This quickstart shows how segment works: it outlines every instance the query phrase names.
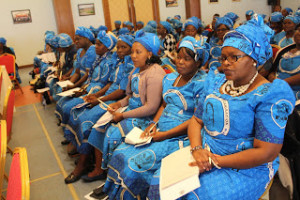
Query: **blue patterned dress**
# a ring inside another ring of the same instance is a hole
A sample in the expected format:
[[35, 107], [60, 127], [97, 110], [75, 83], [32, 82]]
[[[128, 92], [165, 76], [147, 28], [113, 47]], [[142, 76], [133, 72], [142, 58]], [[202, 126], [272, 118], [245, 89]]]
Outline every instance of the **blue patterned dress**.
[[[90, 152], [91, 146], [87, 143], [92, 127], [102, 115], [106, 112], [106, 108], [100, 104], [90, 109], [86, 108], [88, 107], [76, 108], [75, 106], [71, 108], [69, 121], [64, 131], [65, 135], [67, 139], [72, 141], [77, 148], [78, 152], [82, 154], [87, 154]], [[110, 67], [106, 64], [112, 71], [108, 80], [109, 82], [113, 82], [109, 89], [106, 92], [104, 96], [108, 95], [118, 89], [125, 90], [128, 82], [128, 78], [129, 74], [133, 68], [133, 64], [131, 60], [130, 56], [126, 56], [124, 60], [122, 60], [116, 57], [116, 52], [110, 60], [109, 64], [113, 63]], [[78, 103], [83, 103], [84, 101], [80, 98], [76, 98]], [[103, 80], [107, 80], [107, 75], [101, 77], [101, 81]], [[107, 105], [115, 101], [108, 101]]]
[[286, 32], [284, 31], [281, 32], [275, 35], [272, 39], [273, 43], [281, 47], [282, 48], [294, 43], [293, 37], [289, 38], [286, 38]]
[[[126, 199], [136, 199], [138, 195], [143, 199], [145, 199], [153, 175], [156, 170], [160, 168], [162, 158], [181, 148], [179, 147], [189, 145], [189, 141], [186, 134], [159, 142], [153, 142], [145, 146], [137, 147], [124, 143], [118, 146], [115, 150], [108, 166], [109, 166], [108, 177], [105, 184], [104, 191], [109, 194], [109, 199], [121, 199], [121, 193], [125, 193]], [[192, 117], [200, 95], [202, 95], [202, 91], [204, 88], [204, 80], [206, 76], [206, 72], [200, 71], [185, 85], [180, 87], [173, 86], [174, 83], [179, 74], [176, 72], [165, 76], [163, 82], [163, 96], [166, 106], [158, 122], [158, 128], [162, 131], [167, 131], [178, 126]]]
[[[300, 54], [298, 50], [297, 54], [298, 53], [297, 55], [289, 52], [285, 53], [282, 57], [279, 62], [278, 71], [277, 70], [278, 74], [277, 77], [281, 79], [285, 79], [298, 74], [300, 73]], [[300, 85], [296, 85], [298, 86], [291, 86], [297, 100], [299, 100], [300, 98]]]
[[[99, 131], [93, 128], [88, 141], [90, 144], [101, 151], [103, 155], [102, 164], [102, 169], [107, 169], [107, 165], [114, 150], [121, 143], [123, 138], [135, 127], [137, 127], [141, 129], [145, 129], [148, 125], [148, 124], [152, 120], [152, 116], [137, 118], [127, 118], [123, 120], [116, 124], [111, 124], [107, 125], [110, 127], [105, 127], [103, 131]], [[140, 97], [140, 92], [138, 88], [139, 86], [140, 76], [139, 72], [141, 68], [135, 68], [131, 76], [131, 82], [130, 86], [133, 94], [129, 99], [128, 108], [124, 111], [126, 112], [143, 106]]]
[[[278, 144], [282, 144], [284, 136], [285, 126], [289, 115], [293, 111], [295, 100], [294, 96], [288, 84], [284, 81], [277, 79], [272, 83], [266, 83], [258, 87], [254, 90], [244, 95], [237, 97], [233, 97], [229, 95], [220, 93], [220, 88], [226, 80], [224, 74], [218, 73], [214, 74], [213, 68], [206, 79], [205, 87], [207, 94], [205, 101], [200, 101], [194, 116], [203, 120], [204, 126], [201, 131], [203, 148], [207, 144], [210, 148], [212, 153], [223, 156], [236, 153], [253, 148], [253, 142], [255, 138], [261, 141]], [[237, 200], [257, 200], [263, 193], [271, 180], [277, 171], [279, 166], [279, 158], [277, 157], [274, 161], [255, 167], [247, 169], [240, 169], [224, 168], [220, 169], [214, 168], [207, 172], [200, 174], [199, 178], [201, 186], [180, 199], [193, 200], [199, 199], [204, 200], [220, 200], [224, 199]], [[153, 179], [148, 195], [149, 200], [159, 199], [159, 171]]]
[[219, 59], [221, 56], [221, 50], [222, 46], [214, 44], [216, 45], [211, 48], [209, 54], [210, 52], [210, 58], [208, 64], [208, 69], [212, 68], [213, 67], [217, 68], [221, 66], [221, 62], [220, 64]]

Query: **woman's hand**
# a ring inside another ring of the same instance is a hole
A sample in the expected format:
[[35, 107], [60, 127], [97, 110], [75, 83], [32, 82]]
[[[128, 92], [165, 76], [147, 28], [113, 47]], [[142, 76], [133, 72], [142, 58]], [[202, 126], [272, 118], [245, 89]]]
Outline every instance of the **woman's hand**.
[[152, 134], [152, 139], [154, 142], [158, 142], [162, 141], [166, 139], [167, 132], [154, 132], [156, 133]]
[[84, 101], [89, 102], [90, 102], [96, 99], [97, 101], [97, 98], [95, 94], [90, 94], [88, 95], [87, 95], [84, 97], [83, 98]]
[[[140, 137], [141, 139], [146, 138], [150, 136], [151, 136], [156, 133], [157, 129], [156, 125], [153, 123], [151, 123], [144, 131], [141, 135]], [[151, 128], [151, 132], [150, 130]]]
[[74, 91], [76, 92], [71, 96], [75, 97], [79, 97], [87, 93], [86, 90], [82, 90], [78, 91]]
[[121, 107], [121, 103], [120, 102], [116, 102], [108, 105], [110, 106], [106, 109], [111, 113], [114, 114], [116, 110], [120, 108]]
[[200, 173], [202, 173], [206, 171], [210, 171], [212, 169], [213, 165], [209, 163], [209, 158], [210, 158], [214, 161], [216, 165], [218, 165], [218, 161], [215, 155], [207, 150], [205, 149], [201, 149], [199, 150], [195, 150], [192, 154], [195, 160], [195, 161], [190, 163], [190, 166], [198, 166]]
[[118, 112], [114, 112], [113, 115], [113, 122], [117, 123], [123, 120], [124, 119], [123, 114]]

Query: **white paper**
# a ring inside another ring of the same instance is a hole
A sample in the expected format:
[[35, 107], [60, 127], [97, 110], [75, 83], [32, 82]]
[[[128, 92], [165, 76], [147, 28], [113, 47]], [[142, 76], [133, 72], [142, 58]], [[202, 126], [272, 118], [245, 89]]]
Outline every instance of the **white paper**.
[[140, 137], [144, 131], [141, 129], [137, 127], [135, 127], [126, 135], [125, 139], [125, 143], [129, 144], [136, 145], [136, 147], [144, 145], [150, 143], [152, 139], [152, 137], [146, 137], [142, 139], [141, 137], [140, 139]]
[[51, 66], [47, 67], [47, 69], [43, 72], [48, 72], [49, 71], [53, 72], [57, 71], [57, 67]]
[[43, 93], [50, 90], [50, 88], [48, 87], [44, 87], [46, 88], [38, 89], [37, 90], [38, 93]]
[[51, 63], [56, 62], [56, 57], [54, 53], [55, 52], [52, 52], [48, 53], [44, 53], [41, 55], [36, 56], [43, 61], [41, 62], [47, 63]]
[[68, 86], [68, 85], [72, 86], [75, 84], [73, 83], [69, 80], [65, 80], [67, 81], [60, 81], [56, 83], [62, 88], [64, 88]]
[[173, 200], [178, 198], [200, 187], [199, 174], [199, 170], [197, 166], [192, 166], [194, 167], [189, 166], [189, 163], [194, 161], [194, 160], [190, 152], [190, 145], [177, 151], [173, 153], [166, 157], [162, 160], [160, 178], [160, 196], [162, 200]]
[[89, 102], [86, 102], [79, 104], [74, 107], [76, 108], [81, 108], [85, 106], [91, 104]]
[[[107, 124], [113, 119], [113, 115], [109, 112], [107, 111], [96, 123], [93, 127], [93, 128], [97, 128], [101, 126], [103, 126]], [[126, 107], [120, 107], [116, 112], [122, 113], [123, 112], [127, 109], [127, 105]]]
[[61, 97], [68, 96], [72, 96], [72, 95], [76, 93], [74, 92], [81, 90], [81, 88], [79, 87], [77, 87], [72, 89], [56, 94], [59, 96], [63, 96]]

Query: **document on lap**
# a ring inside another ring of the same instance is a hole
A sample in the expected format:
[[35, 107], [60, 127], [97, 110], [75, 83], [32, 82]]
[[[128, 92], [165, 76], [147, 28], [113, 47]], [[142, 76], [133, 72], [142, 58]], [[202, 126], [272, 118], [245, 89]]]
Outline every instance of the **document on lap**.
[[135, 145], [136, 147], [145, 145], [150, 143], [152, 139], [152, 137], [146, 137], [142, 139], [141, 137], [140, 139], [140, 137], [144, 131], [141, 129], [137, 127], [134, 127], [127, 135], [125, 138], [125, 143]]
[[70, 85], [71, 86], [73, 86], [75, 84], [68, 80], [64, 81], [60, 81], [56, 83], [62, 88], [64, 88]]
[[161, 169], [160, 176], [160, 195], [162, 200], [174, 200], [200, 187], [199, 174], [199, 170], [197, 166], [189, 166], [189, 162], [190, 163], [194, 161], [192, 154], [190, 152], [191, 147], [189, 146], [177, 151], [173, 153], [162, 159]]
[[[93, 127], [93, 128], [97, 128], [103, 126], [107, 124], [113, 119], [113, 115], [109, 112], [107, 111], [104, 115], [103, 114], [101, 118], [99, 118], [99, 119]], [[116, 110], [115, 112], [119, 112], [120, 113], [124, 112], [127, 109], [127, 105], [126, 107], [122, 107]]]
[[63, 96], [61, 97], [68, 96], [73, 96], [71, 95], [76, 94], [74, 93], [81, 90], [81, 88], [79, 87], [77, 87], [72, 89], [56, 94], [59, 96]]
[[48, 53], [44, 53], [42, 54], [37, 56], [37, 58], [41, 59], [43, 61], [41, 62], [48, 63], [52, 63], [56, 62], [56, 57], [54, 53], [55, 52], [52, 52]]

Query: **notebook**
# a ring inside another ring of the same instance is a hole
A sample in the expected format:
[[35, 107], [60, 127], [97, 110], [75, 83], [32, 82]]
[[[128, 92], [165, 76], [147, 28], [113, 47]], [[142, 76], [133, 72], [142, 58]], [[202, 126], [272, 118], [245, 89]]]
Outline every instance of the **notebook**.
[[73, 96], [71, 95], [75, 94], [76, 91], [80, 91], [82, 89], [79, 87], [77, 87], [72, 89], [56, 94], [59, 96], [65, 97], [66, 96]]
[[60, 81], [56, 83], [62, 88], [64, 88], [68, 86], [68, 85], [72, 86], [75, 84], [68, 80], [64, 81]]
[[194, 161], [194, 160], [190, 151], [190, 145], [177, 151], [173, 153], [166, 157], [162, 160], [160, 178], [160, 195], [162, 200], [173, 200], [178, 198], [200, 187], [199, 174], [199, 168], [196, 166], [190, 167], [189, 163]]
[[140, 138], [140, 137], [144, 131], [141, 129], [137, 127], [135, 127], [126, 135], [125, 139], [125, 143], [134, 145], [139, 146], [147, 144], [151, 142], [152, 138], [153, 137]]
[[[113, 115], [109, 112], [107, 111], [96, 123], [93, 127], [93, 128], [97, 128], [103, 126], [107, 124], [113, 119]], [[120, 108], [115, 111], [121, 113], [123, 112], [127, 109], [127, 105], [126, 107], [120, 107]]]

